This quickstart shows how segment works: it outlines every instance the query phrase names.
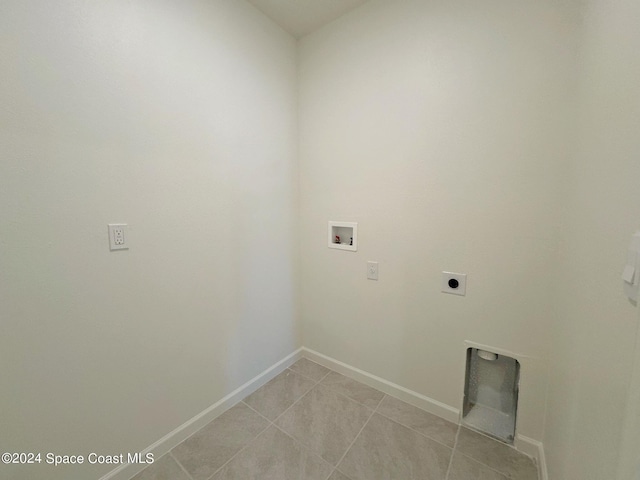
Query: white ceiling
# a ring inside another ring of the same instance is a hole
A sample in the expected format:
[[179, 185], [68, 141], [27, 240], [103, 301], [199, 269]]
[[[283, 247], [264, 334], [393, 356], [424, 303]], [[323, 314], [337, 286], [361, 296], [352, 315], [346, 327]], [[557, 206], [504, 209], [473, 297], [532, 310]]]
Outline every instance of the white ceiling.
[[341, 16], [348, 11], [366, 2], [368, 0], [248, 0], [252, 4], [277, 23], [285, 30], [297, 38], [301, 37], [327, 24]]

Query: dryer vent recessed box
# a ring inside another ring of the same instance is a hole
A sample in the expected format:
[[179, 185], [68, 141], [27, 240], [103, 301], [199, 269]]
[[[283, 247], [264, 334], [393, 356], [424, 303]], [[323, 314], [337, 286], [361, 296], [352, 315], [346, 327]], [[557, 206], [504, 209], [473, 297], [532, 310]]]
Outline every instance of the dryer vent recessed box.
[[350, 251], [357, 251], [357, 223], [351, 222], [346, 222], [328, 221], [328, 247], [338, 249]]

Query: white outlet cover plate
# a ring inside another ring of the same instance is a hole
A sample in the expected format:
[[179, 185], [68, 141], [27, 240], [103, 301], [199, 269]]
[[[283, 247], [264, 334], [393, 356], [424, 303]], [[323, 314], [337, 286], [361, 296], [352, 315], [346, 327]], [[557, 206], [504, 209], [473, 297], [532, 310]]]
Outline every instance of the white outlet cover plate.
[[378, 280], [378, 262], [371, 261], [367, 261], [367, 278], [371, 280]]
[[[466, 280], [467, 274], [442, 271], [442, 292], [455, 295], [464, 296], [466, 295]], [[449, 280], [457, 280], [458, 284], [457, 288], [453, 288], [449, 286]]]
[[[128, 234], [127, 230], [128, 224], [108, 224], [109, 243], [111, 251], [118, 250], [124, 250], [129, 248], [127, 242]], [[117, 232], [122, 232], [121, 238], [123, 239], [123, 243], [118, 242], [116, 237], [120, 237]]]

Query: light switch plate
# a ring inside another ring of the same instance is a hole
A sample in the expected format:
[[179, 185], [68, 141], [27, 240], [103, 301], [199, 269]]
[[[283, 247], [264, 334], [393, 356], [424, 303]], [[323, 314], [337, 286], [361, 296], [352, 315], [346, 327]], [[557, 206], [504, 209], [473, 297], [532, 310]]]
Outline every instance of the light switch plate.
[[367, 261], [367, 278], [371, 280], [378, 280], [378, 262], [371, 261]]

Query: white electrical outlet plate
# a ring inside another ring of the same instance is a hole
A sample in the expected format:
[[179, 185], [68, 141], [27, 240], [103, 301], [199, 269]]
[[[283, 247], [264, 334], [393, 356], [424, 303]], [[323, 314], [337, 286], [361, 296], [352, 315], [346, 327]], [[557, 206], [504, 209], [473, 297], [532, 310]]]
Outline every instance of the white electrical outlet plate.
[[455, 295], [466, 296], [466, 274], [457, 273], [442, 271], [442, 292]]
[[127, 224], [109, 224], [108, 227], [109, 238], [110, 250], [119, 250], [128, 249], [127, 240]]
[[378, 262], [371, 261], [367, 261], [367, 278], [373, 280], [378, 280]]

